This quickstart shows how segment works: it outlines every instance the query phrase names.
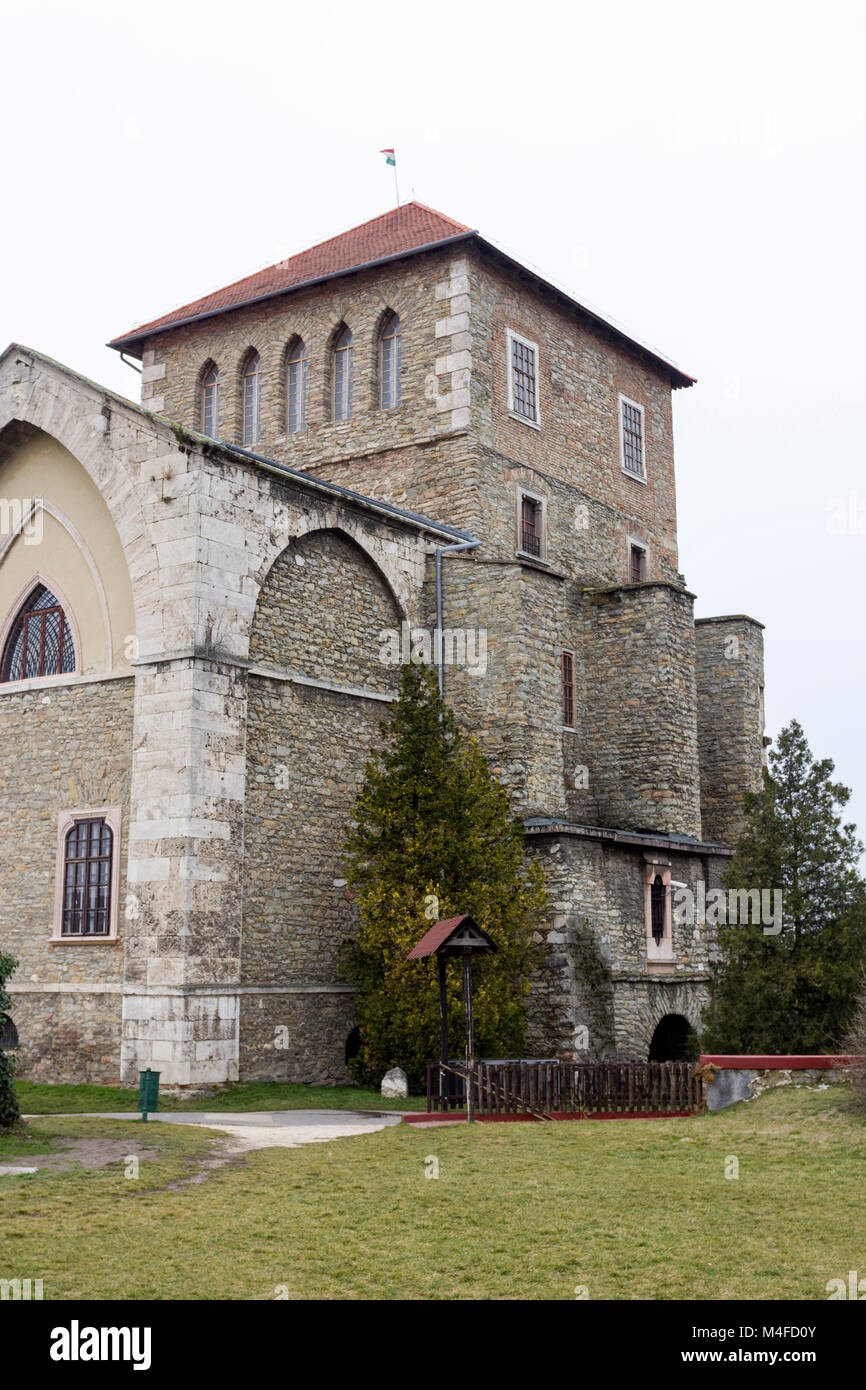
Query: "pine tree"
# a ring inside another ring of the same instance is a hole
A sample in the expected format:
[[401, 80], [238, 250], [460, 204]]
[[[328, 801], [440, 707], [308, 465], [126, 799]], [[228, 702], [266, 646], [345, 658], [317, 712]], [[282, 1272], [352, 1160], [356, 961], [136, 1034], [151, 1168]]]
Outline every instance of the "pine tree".
[[866, 887], [856, 865], [862, 849], [852, 824], [842, 824], [842, 813], [851, 791], [831, 779], [835, 767], [830, 759], [814, 760], [799, 722], [791, 721], [771, 751], [762, 789], [745, 797], [745, 825], [725, 879], [726, 888], [782, 890], [782, 925], [779, 934], [766, 934], [762, 924], [730, 924], [719, 928], [720, 959], [711, 970], [711, 998], [703, 1042], [709, 1051], [752, 1053], [808, 1053], [832, 1051], [840, 1046], [853, 1013], [866, 956]]
[[[475, 962], [473, 1003], [476, 1055], [520, 1055], [524, 1045], [530, 974], [537, 959], [531, 936], [545, 913], [546, 898], [541, 867], [524, 863], [522, 823], [510, 816], [507, 793], [492, 777], [476, 741], [462, 736], [452, 711], [441, 701], [433, 672], [418, 664], [403, 668], [401, 692], [382, 731], [382, 749], [368, 765], [346, 844], [348, 881], [358, 897], [361, 922], [358, 938], [344, 949], [344, 973], [355, 986], [361, 1046], [354, 1070], [359, 1079], [375, 1082], [394, 1064], [404, 1068], [412, 1088], [421, 1087], [426, 1062], [438, 1059], [440, 1042], [437, 962], [407, 960], [407, 953], [434, 921], [468, 912], [497, 944], [498, 951]], [[450, 1055], [462, 1056], [465, 1036], [461, 963], [452, 960], [447, 967]]]
[[[0, 1130], [11, 1128], [20, 1120], [20, 1114], [13, 1082], [14, 1068], [14, 1057], [0, 1048]], [[10, 954], [0, 953], [0, 1020], [11, 1006], [11, 999], [5, 988], [6, 981], [14, 973], [19, 961]]]

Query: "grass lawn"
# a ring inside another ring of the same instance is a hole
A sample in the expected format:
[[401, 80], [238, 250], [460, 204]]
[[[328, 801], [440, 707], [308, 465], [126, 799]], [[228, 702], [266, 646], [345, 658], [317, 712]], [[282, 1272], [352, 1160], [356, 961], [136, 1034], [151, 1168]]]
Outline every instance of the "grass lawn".
[[[426, 1109], [426, 1098], [422, 1097], [394, 1100], [383, 1098], [377, 1091], [348, 1086], [315, 1086], [273, 1083], [234, 1083], [221, 1090], [183, 1099], [167, 1094], [160, 1094], [159, 1108], [166, 1111], [216, 1111], [231, 1112], [248, 1110], [315, 1109], [385, 1110], [394, 1111], [422, 1110]], [[138, 1089], [92, 1085], [60, 1085], [17, 1082], [16, 1089], [22, 1114], [80, 1113], [98, 1111], [136, 1111]]]
[[[572, 1299], [581, 1285], [592, 1299], [761, 1298], [826, 1299], [826, 1281], [866, 1267], [866, 1212], [862, 1198], [866, 1165], [866, 1118], [854, 1112], [846, 1086], [825, 1089], [785, 1088], [717, 1115], [682, 1120], [488, 1124], [422, 1130], [404, 1124], [375, 1134], [294, 1149], [257, 1151], [208, 1170], [201, 1164], [223, 1141], [215, 1132], [141, 1121], [42, 1118], [29, 1122], [30, 1139], [0, 1138], [0, 1158], [19, 1161], [67, 1140], [119, 1140], [126, 1155], [147, 1147], [137, 1179], [126, 1178], [123, 1159], [98, 1169], [78, 1167], [0, 1180], [0, 1237], [5, 1277], [43, 1278], [45, 1299], [272, 1299], [283, 1285], [292, 1299]], [[726, 1160], [739, 1159], [739, 1179], [725, 1179]], [[428, 1158], [439, 1160], [438, 1181], [424, 1177]]]

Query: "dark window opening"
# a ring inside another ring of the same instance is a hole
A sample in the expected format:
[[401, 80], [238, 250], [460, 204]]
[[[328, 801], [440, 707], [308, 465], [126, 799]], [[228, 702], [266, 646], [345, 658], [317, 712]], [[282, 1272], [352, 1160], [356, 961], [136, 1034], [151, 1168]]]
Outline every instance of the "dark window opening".
[[105, 936], [110, 934], [113, 832], [103, 818], [78, 820], [66, 834], [62, 915], [62, 936]]
[[630, 583], [640, 583], [646, 580], [646, 551], [642, 547], [633, 544], [630, 548]]
[[33, 591], [16, 619], [6, 645], [0, 670], [0, 681], [14, 681], [73, 672], [75, 668], [75, 651], [70, 624], [56, 596], [45, 585], [38, 585]]
[[13, 1021], [10, 1016], [3, 1013], [0, 1017], [0, 1051], [11, 1051], [16, 1049], [19, 1045], [19, 1039], [17, 1030]]
[[563, 723], [570, 728], [574, 726], [574, 683], [573, 654], [565, 651], [562, 655], [562, 666], [561, 670]]
[[541, 538], [542, 506], [540, 502], [527, 496], [523, 496], [521, 502], [521, 550], [529, 555], [540, 556], [541, 552]]
[[656, 875], [651, 886], [651, 928], [653, 938], [657, 946], [661, 944], [665, 934], [666, 902], [666, 889], [661, 875]]

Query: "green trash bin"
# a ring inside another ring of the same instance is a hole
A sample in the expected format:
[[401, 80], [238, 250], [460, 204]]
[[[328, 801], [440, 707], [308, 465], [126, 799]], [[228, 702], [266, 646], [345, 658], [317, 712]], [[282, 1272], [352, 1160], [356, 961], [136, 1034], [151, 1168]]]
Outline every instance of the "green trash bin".
[[157, 1112], [160, 1073], [149, 1068], [140, 1072], [139, 1080], [138, 1110], [142, 1113], [142, 1121], [146, 1122], [148, 1112]]

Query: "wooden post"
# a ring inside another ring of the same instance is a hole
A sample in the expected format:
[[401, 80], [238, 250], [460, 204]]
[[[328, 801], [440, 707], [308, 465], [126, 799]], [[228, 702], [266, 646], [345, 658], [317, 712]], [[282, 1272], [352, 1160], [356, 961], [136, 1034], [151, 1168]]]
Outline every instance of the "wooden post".
[[471, 953], [468, 947], [464, 947], [463, 954], [463, 969], [464, 999], [466, 1019], [466, 1053], [467, 1075], [467, 1119], [470, 1123], [474, 1122], [474, 1089], [473, 1085], [474, 1051], [472, 1004], [472, 976]]
[[[437, 956], [439, 987], [441, 1042], [441, 1063], [448, 1064], [448, 1030], [447, 1007], [446, 964], [445, 956], [441, 954]], [[447, 1086], [446, 1073], [439, 1069], [439, 1080], [440, 1109], [444, 1111], [448, 1110], [447, 1097]]]

